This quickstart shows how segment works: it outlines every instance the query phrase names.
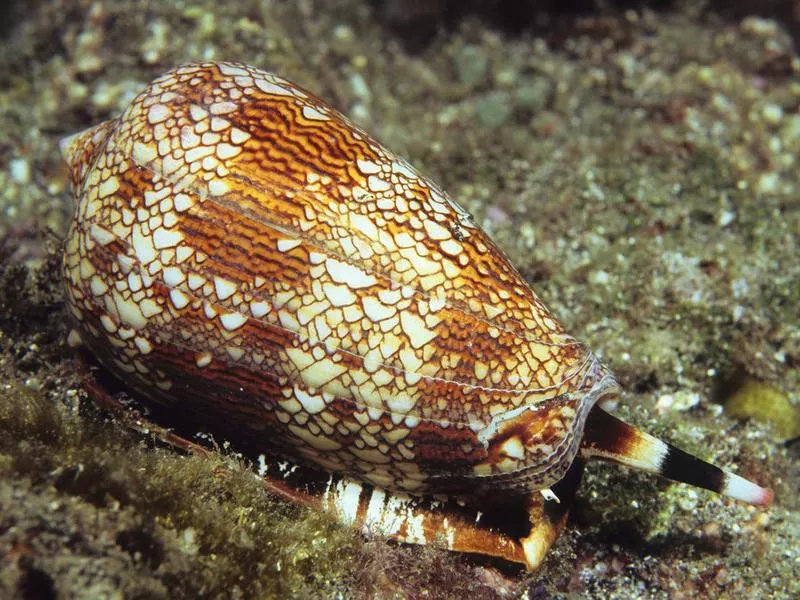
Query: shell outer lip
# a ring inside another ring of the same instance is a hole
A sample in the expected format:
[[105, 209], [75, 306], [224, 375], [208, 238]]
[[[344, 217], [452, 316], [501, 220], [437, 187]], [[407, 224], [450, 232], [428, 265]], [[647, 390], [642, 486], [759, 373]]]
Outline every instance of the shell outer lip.
[[[590, 387], [563, 394], [557, 398], [572, 402], [576, 408], [576, 413], [568, 433], [551, 453], [552, 465], [542, 470], [542, 463], [517, 471], [517, 477], [512, 472], [505, 475], [507, 489], [516, 489], [516, 493], [524, 493], [549, 488], [559, 482], [565, 475], [579, 454], [588, 417], [596, 404], [619, 394], [621, 389], [614, 377], [598, 360], [594, 359], [587, 376], [597, 373], [598, 377]], [[482, 431], [478, 432], [478, 438], [487, 449], [496, 435], [502, 436], [503, 424], [528, 410], [538, 411], [545, 402], [517, 408], [497, 416]], [[542, 474], [547, 473], [547, 475], [533, 479], [531, 467]], [[508, 485], [508, 477], [517, 479], [516, 483]]]
[[[562, 397], [566, 399], [574, 399], [579, 408], [576, 418], [576, 431], [578, 427], [581, 434], [589, 411], [596, 404], [616, 396], [620, 393], [621, 387], [613, 376], [598, 363], [597, 370], [601, 369], [605, 371], [600, 379], [587, 390], [566, 393]], [[481, 430], [477, 434], [478, 439], [483, 445], [486, 450], [490, 443], [505, 422], [513, 419], [527, 411], [538, 411], [547, 401], [540, 403], [522, 406], [497, 415]]]

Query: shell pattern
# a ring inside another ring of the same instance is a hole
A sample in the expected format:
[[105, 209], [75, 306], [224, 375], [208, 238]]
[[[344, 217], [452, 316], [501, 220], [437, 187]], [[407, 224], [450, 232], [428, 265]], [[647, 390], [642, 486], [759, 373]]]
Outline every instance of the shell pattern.
[[476, 493], [499, 488], [542, 489], [561, 479], [576, 455], [588, 410], [616, 385], [591, 352], [569, 336], [470, 215], [428, 179], [312, 94], [270, 73], [231, 62], [184, 65], [159, 77], [118, 117], [64, 140], [61, 147], [70, 162], [77, 203], [65, 246], [64, 267], [69, 307], [84, 341], [107, 368], [147, 395], [213, 422], [223, 415], [238, 432], [266, 449], [389, 489], [412, 492]]

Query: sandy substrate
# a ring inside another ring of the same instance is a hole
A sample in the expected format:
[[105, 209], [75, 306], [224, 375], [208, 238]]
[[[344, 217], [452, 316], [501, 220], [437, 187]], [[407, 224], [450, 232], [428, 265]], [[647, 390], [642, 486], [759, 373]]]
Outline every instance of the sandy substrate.
[[[531, 15], [531, 2], [510, 15], [504, 3], [422, 3], [325, 1], [220, 3], [43, 0], [10, 8], [0, 33], [0, 252], [0, 596], [28, 598], [358, 597], [697, 598], [706, 597], [789, 598], [800, 597], [800, 449], [783, 443], [800, 432], [800, 115], [800, 66], [790, 33], [798, 22], [716, 13], [700, 1], [663, 9]], [[574, 335], [586, 341], [611, 367], [625, 388], [618, 415], [686, 449], [774, 488], [777, 500], [768, 511], [749, 507], [697, 490], [604, 465], [590, 465], [568, 530], [535, 576], [430, 548], [411, 548], [363, 538], [316, 514], [267, 497], [251, 470], [223, 449], [205, 458], [180, 455], [99, 412], [83, 394], [69, 347], [59, 271], [60, 244], [71, 212], [67, 173], [56, 147], [59, 138], [116, 114], [157, 74], [179, 63], [203, 58], [236, 60], [275, 71], [325, 98], [438, 182], [470, 210]], [[766, 3], [777, 17], [792, 2]]]

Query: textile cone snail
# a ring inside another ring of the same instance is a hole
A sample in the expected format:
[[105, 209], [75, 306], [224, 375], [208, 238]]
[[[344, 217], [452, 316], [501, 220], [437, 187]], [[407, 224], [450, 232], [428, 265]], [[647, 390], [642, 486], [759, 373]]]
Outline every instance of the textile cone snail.
[[105, 368], [141, 398], [152, 401], [163, 423], [190, 422], [265, 458], [272, 488], [285, 496], [333, 511], [343, 521], [411, 543], [440, 543], [451, 549], [495, 556], [536, 568], [563, 525], [585, 458], [598, 457], [693, 484], [754, 504], [769, 504], [772, 492], [710, 465], [613, 418], [596, 403], [618, 393], [613, 377], [591, 352], [567, 333], [489, 238], [447, 194], [315, 96], [274, 75], [236, 63], [206, 63], [178, 67], [155, 80], [120, 116], [64, 140], [60, 147], [71, 169], [76, 203], [63, 260], [69, 308], [81, 340]]

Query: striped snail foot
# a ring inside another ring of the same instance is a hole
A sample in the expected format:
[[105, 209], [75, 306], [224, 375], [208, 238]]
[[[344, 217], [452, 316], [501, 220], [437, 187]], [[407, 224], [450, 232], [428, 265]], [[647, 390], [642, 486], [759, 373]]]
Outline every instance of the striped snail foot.
[[[418, 496], [386, 490], [339, 474], [333, 474], [312, 466], [298, 464], [277, 456], [247, 453], [253, 465], [257, 464], [265, 490], [284, 501], [326, 512], [343, 525], [356, 528], [367, 536], [382, 536], [401, 543], [435, 546], [447, 550], [470, 554], [480, 562], [499, 560], [519, 565], [531, 571], [539, 569], [549, 549], [564, 529], [583, 471], [583, 461], [577, 458], [564, 478], [545, 493], [538, 490], [511, 495], [506, 489], [478, 498], [431, 496]], [[119, 391], [118, 382], [98, 367], [89, 353], [81, 352], [77, 361], [85, 391], [98, 406], [109, 412], [125, 426], [178, 451], [205, 457], [211, 452], [208, 439], [200, 443], [191, 440], [191, 424], [176, 430], [160, 425], [159, 409], [140, 411], [138, 403]]]
[[539, 491], [531, 491], [505, 498], [490, 496], [474, 499], [427, 496], [414, 496], [401, 492], [393, 492], [345, 477], [309, 468], [298, 468], [285, 462], [278, 462], [271, 476], [265, 478], [265, 487], [285, 499], [320, 509], [334, 516], [341, 523], [358, 528], [363, 534], [384, 536], [402, 543], [438, 546], [447, 550], [493, 558], [522, 565], [531, 571], [540, 567], [547, 552], [563, 530], [581, 478], [583, 465], [581, 460], [576, 460], [566, 477], [553, 487], [547, 497]]

